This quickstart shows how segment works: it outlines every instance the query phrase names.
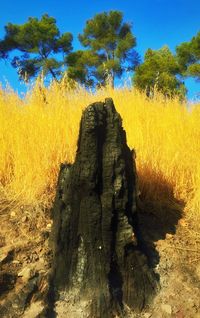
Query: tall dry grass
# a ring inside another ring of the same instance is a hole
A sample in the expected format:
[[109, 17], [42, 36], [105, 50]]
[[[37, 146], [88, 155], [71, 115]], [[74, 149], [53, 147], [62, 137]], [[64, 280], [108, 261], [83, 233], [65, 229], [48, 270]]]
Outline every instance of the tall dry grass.
[[79, 126], [82, 110], [91, 102], [102, 100], [106, 97], [112, 97], [118, 111], [122, 117], [124, 127], [127, 133], [127, 140], [130, 147], [135, 148], [137, 156], [137, 166], [139, 177], [141, 195], [145, 198], [154, 198], [158, 203], [166, 198], [170, 201], [170, 196], [185, 203], [188, 215], [200, 217], [200, 162], [199, 158], [200, 150], [200, 104], [189, 109], [177, 100], [165, 100], [158, 94], [151, 100], [146, 98], [145, 94], [126, 88], [114, 90], [110, 88], [102, 89], [95, 93], [85, 91], [82, 87], [74, 90], [67, 89], [64, 82], [60, 84], [52, 83], [47, 89], [38, 81], [22, 100], [10, 89], [0, 91], [0, 198], [1, 208], [5, 208], [11, 201], [23, 205], [34, 205], [41, 204], [45, 206], [51, 203], [55, 192], [55, 188], [60, 162], [73, 162], [75, 155]]

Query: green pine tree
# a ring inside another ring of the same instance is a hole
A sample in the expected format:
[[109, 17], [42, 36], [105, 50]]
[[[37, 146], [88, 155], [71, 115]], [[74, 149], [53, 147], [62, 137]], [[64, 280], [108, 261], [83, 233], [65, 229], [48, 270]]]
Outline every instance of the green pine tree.
[[134, 49], [136, 45], [136, 39], [131, 30], [131, 24], [123, 22], [123, 14], [118, 11], [110, 11], [109, 13], [105, 12], [95, 15], [93, 19], [88, 20], [84, 29], [83, 34], [79, 35], [79, 40], [86, 50], [80, 50], [77, 52], [72, 53], [67, 57], [66, 62], [69, 67], [68, 72], [70, 77], [78, 81], [87, 85], [93, 85], [99, 83], [104, 85], [108, 79], [111, 81], [112, 86], [114, 86], [114, 81], [116, 77], [121, 77], [124, 71], [133, 70], [138, 61], [138, 55]]
[[61, 73], [61, 68], [64, 64], [64, 60], [59, 60], [55, 57], [60, 53], [67, 55], [72, 49], [72, 34], [67, 32], [63, 34], [61, 34], [56, 24], [56, 20], [45, 13], [40, 20], [36, 18], [29, 18], [27, 22], [21, 25], [8, 23], [5, 28], [6, 33], [4, 39], [0, 41], [1, 57], [7, 58], [10, 52], [14, 51], [16, 55], [12, 59], [12, 64], [17, 70], [20, 77], [24, 79], [28, 79], [37, 75], [42, 71], [44, 75], [50, 75], [57, 80]]
[[167, 97], [172, 97], [178, 94], [182, 99], [186, 93], [186, 88], [179, 75], [180, 73], [180, 67], [178, 62], [175, 56], [171, 52], [167, 46], [165, 46], [158, 50], [148, 49], [145, 54], [144, 61], [143, 63], [136, 67], [135, 73], [133, 79], [134, 86], [141, 90], [145, 90], [148, 96], [153, 95], [155, 89], [161, 92]]
[[200, 32], [198, 32], [197, 35], [192, 38], [190, 42], [185, 42], [177, 46], [176, 50], [179, 62], [181, 66], [182, 74], [185, 76], [190, 76], [195, 78], [200, 81]]

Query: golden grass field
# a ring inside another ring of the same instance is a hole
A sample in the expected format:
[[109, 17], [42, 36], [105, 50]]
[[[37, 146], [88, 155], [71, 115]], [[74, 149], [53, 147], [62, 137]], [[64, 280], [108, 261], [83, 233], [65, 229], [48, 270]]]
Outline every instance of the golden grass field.
[[24, 205], [38, 205], [49, 206], [52, 202], [55, 192], [57, 176], [61, 162], [73, 162], [75, 155], [80, 120], [83, 109], [92, 102], [102, 100], [108, 97], [112, 97], [118, 112], [121, 114], [127, 135], [128, 146], [135, 149], [137, 157], [136, 161], [139, 179], [139, 184], [141, 195], [144, 199], [153, 198], [158, 204], [164, 200], [168, 200], [171, 205], [174, 198], [184, 203], [187, 217], [197, 222], [200, 218], [200, 104], [189, 108], [184, 104], [175, 99], [166, 101], [159, 93], [152, 99], [147, 99], [144, 94], [132, 89], [124, 88], [114, 90], [110, 88], [101, 89], [95, 93], [88, 92], [82, 88], [67, 89], [65, 83], [52, 83], [47, 89], [38, 81], [22, 100], [10, 89], [0, 89], [0, 206], [2, 210], [7, 208], [9, 204]]

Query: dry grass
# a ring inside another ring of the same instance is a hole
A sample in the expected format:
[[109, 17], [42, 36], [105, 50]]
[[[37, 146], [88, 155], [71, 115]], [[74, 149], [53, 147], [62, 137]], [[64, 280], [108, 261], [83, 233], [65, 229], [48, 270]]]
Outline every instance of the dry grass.
[[200, 149], [200, 104], [189, 109], [177, 100], [164, 100], [162, 96], [158, 95], [151, 100], [147, 99], [145, 94], [126, 88], [115, 90], [109, 88], [100, 90], [96, 93], [88, 92], [81, 88], [73, 90], [67, 89], [64, 83], [58, 84], [52, 83], [49, 88], [45, 88], [38, 81], [35, 86], [22, 100], [11, 90], [0, 90], [0, 201], [3, 210], [10, 202], [21, 205], [36, 205], [41, 204], [48, 207], [54, 197], [56, 181], [60, 162], [73, 162], [75, 155], [80, 119], [83, 108], [92, 102], [102, 100], [106, 97], [112, 97], [117, 108], [123, 119], [123, 124], [127, 134], [127, 140], [130, 147], [135, 148], [137, 156], [137, 166], [140, 184], [140, 190], [144, 199], [153, 198], [159, 202], [165, 199], [169, 200], [169, 205], [175, 199], [183, 201], [186, 205], [186, 211], [189, 218], [200, 219], [200, 163], [199, 159]]

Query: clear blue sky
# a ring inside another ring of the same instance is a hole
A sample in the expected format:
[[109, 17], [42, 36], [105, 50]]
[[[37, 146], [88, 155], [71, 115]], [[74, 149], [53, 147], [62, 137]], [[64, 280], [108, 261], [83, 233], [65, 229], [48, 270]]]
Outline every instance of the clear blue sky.
[[[9, 22], [21, 24], [25, 22], [30, 16], [40, 18], [42, 14], [47, 13], [56, 18], [58, 26], [61, 32], [70, 31], [74, 36], [74, 50], [81, 48], [76, 36], [83, 31], [86, 20], [91, 18], [97, 13], [112, 10], [121, 10], [124, 14], [124, 20], [133, 23], [133, 32], [137, 39], [137, 51], [143, 56], [145, 51], [149, 48], [158, 49], [166, 44], [174, 51], [176, 46], [182, 42], [190, 40], [200, 29], [200, 0], [89, 0], [46, 0], [48, 1], [38, 0], [31, 1], [23, 0], [14, 1], [8, 0], [1, 0], [0, 9], [0, 38], [4, 37], [4, 26]], [[5, 79], [10, 83], [12, 87], [19, 91], [23, 90], [23, 86], [19, 84], [16, 72], [8, 63], [0, 62], [0, 81], [5, 83]], [[197, 92], [200, 92], [200, 83], [196, 83], [190, 79], [186, 81], [189, 91], [188, 98], [193, 98]]]

